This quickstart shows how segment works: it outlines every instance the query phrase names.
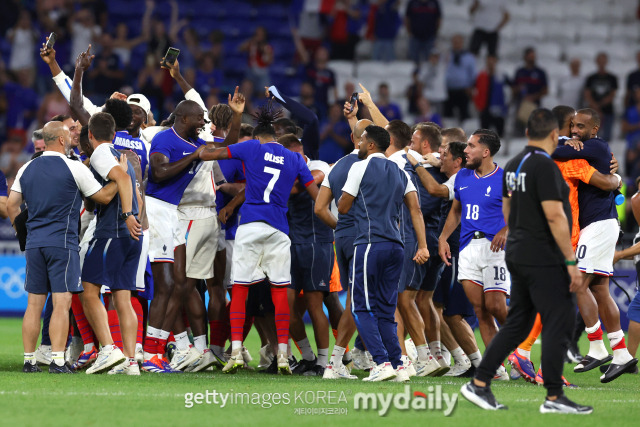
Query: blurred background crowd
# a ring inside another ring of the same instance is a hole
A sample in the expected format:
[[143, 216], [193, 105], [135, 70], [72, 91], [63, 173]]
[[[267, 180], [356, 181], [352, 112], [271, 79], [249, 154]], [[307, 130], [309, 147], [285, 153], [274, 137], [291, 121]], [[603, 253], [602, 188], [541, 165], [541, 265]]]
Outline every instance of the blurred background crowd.
[[151, 102], [153, 114], [159, 123], [183, 97], [181, 89], [159, 64], [169, 45], [180, 49], [179, 66], [188, 82], [201, 94], [208, 107], [223, 100], [236, 84], [247, 97], [248, 114], [264, 102], [264, 87], [273, 85], [315, 111], [320, 121], [320, 159], [332, 163], [350, 150], [349, 127], [342, 114], [342, 104], [364, 84], [387, 119], [401, 119], [410, 124], [428, 120], [447, 127], [460, 126], [468, 131], [481, 127], [494, 128], [503, 138], [503, 157], [524, 137], [523, 121], [536, 106], [552, 107], [559, 104], [596, 109], [603, 117], [599, 136], [609, 141], [630, 187], [640, 172], [640, 4], [638, 0], [294, 0], [287, 1], [247, 0], [2, 0], [0, 10], [0, 166], [10, 183], [21, 165], [29, 159], [38, 140], [37, 130], [56, 114], [69, 114], [68, 104], [54, 85], [49, 67], [40, 58], [37, 51], [51, 32], [56, 32], [56, 60], [71, 78], [76, 56], [90, 43], [97, 57], [84, 79], [84, 94], [99, 106], [114, 92], [145, 94]]

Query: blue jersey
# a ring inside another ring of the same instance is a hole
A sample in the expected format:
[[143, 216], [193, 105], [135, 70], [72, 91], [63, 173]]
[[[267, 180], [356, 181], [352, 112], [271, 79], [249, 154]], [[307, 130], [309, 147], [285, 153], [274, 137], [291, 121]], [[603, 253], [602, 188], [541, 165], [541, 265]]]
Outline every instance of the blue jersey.
[[[322, 185], [331, 189], [336, 206], [342, 194], [343, 188], [352, 165], [360, 160], [357, 154], [355, 152], [343, 157], [334, 164], [329, 173], [325, 178]], [[355, 224], [355, 220], [353, 210], [350, 210], [346, 215], [339, 214], [337, 218], [337, 225], [335, 231], [335, 237], [355, 237], [356, 233]]]
[[137, 154], [140, 160], [140, 164], [143, 178], [143, 180], [147, 169], [148, 161], [148, 154], [146, 145], [141, 139], [132, 137], [126, 130], [116, 132], [113, 142], [114, 148], [119, 149], [127, 149], [131, 150]]
[[229, 158], [238, 159], [243, 162], [246, 175], [245, 202], [240, 209], [239, 225], [255, 222], [265, 222], [286, 234], [290, 233], [287, 219], [288, 199], [296, 179], [306, 186], [312, 184], [314, 180], [302, 156], [290, 151], [274, 141], [264, 144], [256, 140], [250, 140], [242, 143], [231, 145], [227, 147]]
[[[246, 181], [244, 173], [244, 167], [242, 162], [236, 159], [226, 159], [224, 160], [218, 160], [218, 164], [223, 175], [228, 183], [243, 183]], [[235, 236], [238, 225], [238, 210], [234, 210], [232, 214], [227, 220], [226, 224], [220, 224], [221, 228], [225, 230], [225, 240], [235, 240]], [[216, 209], [218, 213], [225, 206], [233, 199], [233, 197], [219, 190], [216, 194]], [[224, 138], [213, 136], [214, 142], [223, 142]]]
[[[129, 236], [129, 232], [125, 222], [121, 217], [123, 211], [120, 197], [117, 193], [107, 205], [97, 205], [97, 220], [94, 238], [120, 238]], [[120, 167], [115, 158], [121, 155], [112, 144], [105, 143], [98, 146], [91, 157], [91, 169], [96, 180], [103, 186], [110, 182], [108, 175], [109, 171], [114, 167]], [[133, 191], [132, 198], [132, 212], [137, 217], [139, 213], [136, 192], [136, 176], [133, 166], [128, 161], [128, 168], [127, 173], [130, 177]]]
[[502, 209], [502, 180], [504, 171], [496, 165], [494, 170], [483, 177], [479, 177], [475, 170], [463, 168], [457, 174], [454, 187], [455, 197], [461, 204], [461, 217], [460, 250], [461, 252], [472, 239], [475, 231], [483, 232], [488, 240], [492, 240], [495, 236], [505, 225]]
[[26, 225], [27, 229], [26, 249], [45, 247], [56, 247], [79, 251], [78, 225], [83, 196], [88, 197], [99, 191], [102, 187], [94, 178], [89, 169], [80, 162], [74, 161], [59, 153], [51, 151], [45, 151], [42, 155], [22, 166], [17, 174], [12, 187], [12, 191], [20, 193], [27, 205], [29, 213]]
[[[401, 207], [400, 218], [399, 222], [402, 241], [406, 244], [416, 242], [416, 236], [411, 217], [409, 208], [403, 203]], [[391, 155], [388, 159], [395, 162], [399, 167], [405, 171], [416, 189], [423, 187], [419, 179], [415, 170], [407, 159], [407, 154], [404, 154], [404, 150]], [[419, 205], [421, 202], [421, 191], [418, 189], [417, 194]]]
[[[334, 234], [332, 229], [325, 224], [315, 215], [314, 210], [315, 203], [307, 192], [290, 195], [288, 204], [289, 236], [292, 243], [330, 243], [334, 241]], [[325, 162], [319, 161], [309, 161], [307, 164], [310, 170], [320, 170], [326, 175], [329, 171], [329, 167]]]
[[3, 172], [0, 169], [0, 197], [8, 197], [8, 190], [6, 178]]
[[[594, 186], [584, 183], [580, 180], [578, 187], [579, 220], [580, 228], [582, 229], [594, 222], [610, 219], [618, 217], [615, 202], [615, 196], [613, 192], [602, 190]], [[577, 151], [573, 147], [566, 145], [559, 145], [552, 156], [555, 159], [586, 159], [590, 165], [603, 174], [610, 175], [610, 162], [612, 159], [611, 151], [606, 141], [599, 138], [593, 138], [584, 142], [584, 146], [581, 151]]]
[[[173, 177], [164, 181], [158, 183], [153, 180], [153, 176], [150, 169], [148, 174], [149, 178], [146, 191], [146, 196], [150, 196], [177, 206], [180, 202], [185, 189], [194, 177], [201, 162], [199, 159], [193, 161], [191, 165], [187, 167]], [[201, 145], [207, 145], [202, 139], [192, 140], [189, 141], [182, 138], [175, 132], [173, 128], [169, 128], [156, 134], [151, 143], [150, 158], [154, 153], [159, 153], [165, 155], [169, 159], [169, 163], [174, 163], [191, 154]]]
[[394, 162], [390, 161], [381, 153], [373, 153], [366, 160], [354, 164], [350, 170], [343, 191], [355, 197], [351, 210], [354, 210], [355, 224], [357, 233], [354, 241], [354, 245], [388, 242], [396, 242], [404, 246], [399, 229], [399, 219], [401, 208], [406, 194], [417, 190], [405, 172], [398, 167]]

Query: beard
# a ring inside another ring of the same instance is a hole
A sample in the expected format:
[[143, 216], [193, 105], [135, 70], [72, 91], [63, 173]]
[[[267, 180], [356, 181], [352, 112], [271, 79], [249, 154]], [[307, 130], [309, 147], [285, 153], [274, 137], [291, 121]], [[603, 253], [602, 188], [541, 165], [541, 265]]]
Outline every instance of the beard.
[[473, 170], [477, 169], [481, 164], [482, 163], [480, 160], [476, 159], [474, 160], [468, 159], [466, 163], [465, 168]]
[[198, 138], [199, 133], [200, 129], [199, 127], [192, 127], [194, 128], [190, 128], [187, 133], [187, 137], [190, 139], [197, 140]]

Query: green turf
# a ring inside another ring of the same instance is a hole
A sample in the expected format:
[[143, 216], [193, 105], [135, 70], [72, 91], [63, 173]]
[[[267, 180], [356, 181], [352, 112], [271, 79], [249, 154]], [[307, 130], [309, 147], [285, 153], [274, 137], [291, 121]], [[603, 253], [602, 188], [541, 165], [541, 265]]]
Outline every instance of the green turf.
[[[640, 416], [640, 376], [625, 375], [611, 384], [601, 384], [595, 371], [583, 374], [573, 374], [571, 365], [566, 365], [565, 376], [582, 388], [566, 392], [569, 397], [581, 403], [594, 405], [594, 413], [589, 416], [540, 415], [538, 408], [544, 396], [544, 389], [521, 381], [495, 382], [492, 388], [498, 400], [509, 406], [509, 410], [492, 413], [480, 410], [459, 396], [456, 408], [448, 419], [440, 411], [392, 410], [382, 418], [375, 410], [354, 410], [354, 395], [360, 392], [403, 393], [405, 385], [385, 382], [371, 384], [360, 381], [328, 381], [317, 378], [272, 376], [246, 371], [233, 375], [225, 375], [218, 371], [195, 374], [164, 375], [143, 373], [141, 377], [133, 377], [83, 374], [56, 376], [44, 372], [40, 374], [24, 374], [20, 372], [22, 364], [21, 320], [0, 318], [0, 405], [3, 409], [2, 425], [12, 426], [33, 425], [43, 426], [52, 425], [175, 426], [210, 424], [236, 426], [265, 425], [288, 427], [292, 425], [387, 425], [391, 422], [441, 422], [445, 425], [477, 426], [580, 425], [636, 425]], [[225, 393], [269, 393], [290, 394], [290, 403], [265, 408], [250, 404], [229, 404], [223, 408], [214, 404], [201, 404], [185, 409], [185, 393], [204, 393], [208, 390]], [[420, 391], [427, 394], [430, 386], [442, 385], [442, 392], [457, 394], [465, 379], [437, 378], [411, 378], [411, 392]], [[310, 404], [296, 399], [296, 394], [310, 392], [334, 393], [334, 402]], [[295, 411], [306, 408], [347, 410], [347, 414], [299, 415]], [[257, 357], [259, 344], [253, 331], [247, 341], [247, 347]], [[534, 363], [538, 366], [540, 346], [535, 344], [532, 352]], [[364, 372], [354, 372], [363, 378]], [[581, 348], [586, 349], [586, 342], [582, 342]], [[347, 403], [341, 401], [341, 392]]]

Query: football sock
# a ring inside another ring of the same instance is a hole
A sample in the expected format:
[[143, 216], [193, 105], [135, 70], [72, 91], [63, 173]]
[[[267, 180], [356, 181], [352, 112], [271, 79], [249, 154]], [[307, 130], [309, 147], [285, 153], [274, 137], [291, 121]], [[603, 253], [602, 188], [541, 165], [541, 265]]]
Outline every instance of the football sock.
[[279, 353], [283, 353], [287, 354], [288, 352], [288, 348], [287, 344], [279, 343], [278, 344], [278, 351]]
[[297, 341], [296, 343], [301, 354], [303, 359], [308, 361], [312, 361], [316, 358], [313, 352], [310, 344], [308, 338], [304, 338], [304, 339]]
[[54, 363], [58, 366], [63, 366], [65, 362], [64, 355], [64, 351], [60, 351], [62, 352], [52, 352], [52, 363]]
[[194, 344], [195, 348], [201, 352], [203, 352], [206, 348], [206, 335], [202, 335], [194, 337]]
[[157, 339], [157, 347], [156, 351], [160, 358], [162, 358], [166, 350], [167, 343], [171, 334], [169, 331], [161, 330], [160, 329], [159, 335]]
[[331, 356], [331, 364], [334, 366], [339, 366], [342, 362], [342, 361], [346, 348], [335, 345]]
[[613, 351], [613, 358], [612, 363], [620, 365], [629, 362], [632, 358], [626, 347], [624, 333], [621, 329], [607, 334], [611, 347]]
[[[84, 313], [83, 307], [78, 294], [72, 294], [72, 302], [71, 306], [73, 314], [77, 324], [82, 340], [85, 345], [85, 351], [89, 351], [90, 351], [94, 344], [93, 331]], [[91, 347], [87, 350], [87, 344], [91, 344]]]
[[477, 368], [480, 364], [482, 359], [482, 356], [479, 350], [477, 350], [477, 351], [473, 353], [468, 355], [469, 358], [473, 366], [473, 367]]
[[287, 296], [287, 290], [288, 284], [281, 286], [271, 286], [271, 293], [272, 299], [275, 309], [275, 320], [278, 344], [279, 344], [279, 349], [281, 348], [280, 344], [287, 345], [289, 337], [289, 329], [290, 313]]
[[89, 343], [84, 345], [84, 352], [87, 353], [91, 352], [95, 345], [93, 341], [92, 341]]
[[229, 311], [232, 346], [232, 350], [240, 349], [242, 346], [243, 328], [246, 314], [246, 301], [249, 289], [248, 287], [237, 283], [235, 283], [232, 289], [232, 297]]
[[147, 325], [147, 332], [146, 337], [143, 344], [144, 355], [144, 359], [148, 360], [158, 353], [157, 348], [157, 339], [159, 336], [160, 331], [156, 328]]
[[423, 344], [416, 347], [418, 355], [418, 360], [423, 361], [428, 361], [431, 353], [430, 352], [429, 346], [427, 344]]
[[143, 324], [144, 318], [143, 309], [140, 300], [136, 296], [132, 296], [131, 299], [132, 306], [137, 317], [138, 323], [137, 332], [136, 343], [141, 345], [143, 341], [144, 327], [144, 322]]
[[225, 343], [228, 338], [228, 334], [229, 326], [227, 322], [213, 320], [209, 322], [210, 326], [210, 344], [213, 345], [223, 347]]
[[439, 341], [433, 341], [429, 342], [429, 348], [434, 358], [438, 359], [438, 357], [442, 357], [441, 346], [441, 342]]
[[[530, 352], [533, 345], [537, 339], [541, 332], [542, 328], [542, 324], [540, 314], [537, 314], [534, 324], [528, 336], [517, 348], [521, 350]], [[520, 354], [524, 355], [520, 350]]]
[[328, 361], [328, 348], [323, 348], [325, 349], [318, 349], [317, 365], [324, 367], [327, 365]]
[[458, 347], [452, 350], [451, 351], [451, 356], [453, 357], [454, 363], [463, 363], [463, 361], [466, 356], [464, 352], [461, 348], [462, 347]]
[[178, 350], [185, 350], [189, 348], [190, 343], [187, 332], [185, 331], [176, 335], [175, 334], [176, 341], [176, 345]]
[[33, 352], [29, 353], [24, 353], [24, 359], [25, 363], [30, 363], [33, 365], [37, 364], [36, 363], [35, 353]]
[[596, 324], [590, 327], [586, 327], [585, 330], [588, 336], [590, 347], [587, 355], [597, 359], [602, 359], [608, 356], [608, 353], [604, 345], [603, 340], [603, 332], [601, 326], [601, 322], [597, 320]]
[[111, 336], [113, 340], [115, 345], [122, 350], [123, 346], [120, 326], [118, 317], [117, 313], [115, 309], [107, 311], [108, 317], [108, 321], [110, 329]]
[[517, 354], [527, 359], [528, 360], [530, 360], [530, 351], [528, 350], [524, 350], [519, 347], [516, 350]]

